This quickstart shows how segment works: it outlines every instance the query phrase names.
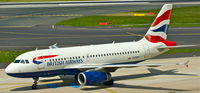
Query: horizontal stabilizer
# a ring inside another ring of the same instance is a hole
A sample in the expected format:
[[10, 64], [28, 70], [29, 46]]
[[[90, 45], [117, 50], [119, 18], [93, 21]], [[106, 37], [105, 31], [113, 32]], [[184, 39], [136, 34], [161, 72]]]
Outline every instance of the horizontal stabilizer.
[[174, 48], [179, 48], [190, 47], [194, 47], [199, 45], [179, 45], [177, 46], [162, 46], [157, 48], [163, 49]]

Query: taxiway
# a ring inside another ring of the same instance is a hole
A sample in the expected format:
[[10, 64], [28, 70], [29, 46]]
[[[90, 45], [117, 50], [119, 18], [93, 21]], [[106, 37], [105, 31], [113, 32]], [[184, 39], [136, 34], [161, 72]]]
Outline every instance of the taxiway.
[[190, 60], [189, 67], [183, 66], [185, 65], [175, 66], [165, 66], [153, 68], [146, 67], [130, 68], [126, 68], [120, 69], [113, 73], [112, 74], [115, 81], [115, 83], [112, 87], [98, 86], [79, 86], [73, 79], [69, 77], [68, 80], [63, 80], [65, 81], [60, 80], [59, 77], [46, 78], [41, 78], [39, 84], [39, 89], [33, 90], [32, 91], [31, 87], [33, 80], [31, 79], [23, 79], [10, 77], [5, 74], [3, 69], [0, 70], [0, 78], [1, 76], [0, 83], [0, 92], [3, 93], [15, 92], [16, 93], [41, 93], [70, 92], [68, 91], [75, 93], [109, 93], [135, 93], [133, 92], [142, 93], [195, 93], [199, 93], [200, 91], [200, 86], [199, 88], [200, 80], [200, 71], [199, 73], [200, 67], [199, 69], [200, 61], [199, 63], [200, 58], [199, 56], [197, 57], [187, 57], [181, 58], [159, 59], [154, 59], [143, 62], [146, 63], [167, 63], [184, 62], [188, 60]]

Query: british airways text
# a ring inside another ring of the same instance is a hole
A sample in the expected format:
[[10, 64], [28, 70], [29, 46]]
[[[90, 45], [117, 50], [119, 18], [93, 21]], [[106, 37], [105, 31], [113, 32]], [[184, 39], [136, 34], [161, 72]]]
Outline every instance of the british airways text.
[[57, 66], [69, 64], [76, 64], [83, 63], [83, 60], [81, 59], [75, 59], [77, 60], [72, 60], [62, 61], [48, 62], [47, 61], [47, 66]]

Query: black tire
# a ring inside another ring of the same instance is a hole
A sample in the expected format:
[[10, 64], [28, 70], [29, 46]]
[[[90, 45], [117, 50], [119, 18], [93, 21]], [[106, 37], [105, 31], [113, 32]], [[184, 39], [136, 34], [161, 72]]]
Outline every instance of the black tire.
[[78, 83], [78, 74], [74, 76], [75, 79]]
[[114, 83], [113, 79], [109, 80], [111, 81], [107, 81], [103, 83], [104, 85], [108, 86], [112, 86]]
[[32, 85], [32, 89], [37, 89], [38, 87], [38, 85], [34, 84]]

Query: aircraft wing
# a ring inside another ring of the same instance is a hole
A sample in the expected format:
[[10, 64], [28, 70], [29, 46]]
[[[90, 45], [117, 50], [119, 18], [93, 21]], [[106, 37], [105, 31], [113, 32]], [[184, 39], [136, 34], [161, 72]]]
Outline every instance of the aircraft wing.
[[192, 47], [199, 46], [197, 45], [180, 45], [176, 46], [165, 46], [157, 47], [161, 49], [172, 48], [179, 48]]
[[113, 64], [99, 65], [82, 65], [81, 68], [93, 68], [93, 70], [100, 70], [106, 68], [124, 68], [139, 67], [145, 66], [148, 67], [155, 67], [162, 66], [177, 65], [184, 65], [188, 66], [189, 60], [188, 61], [179, 63], [172, 63], [166, 64], [162, 63], [158, 64], [160, 63], [156, 64]]

